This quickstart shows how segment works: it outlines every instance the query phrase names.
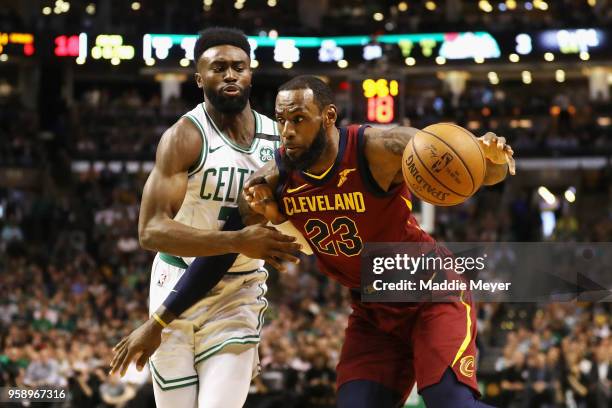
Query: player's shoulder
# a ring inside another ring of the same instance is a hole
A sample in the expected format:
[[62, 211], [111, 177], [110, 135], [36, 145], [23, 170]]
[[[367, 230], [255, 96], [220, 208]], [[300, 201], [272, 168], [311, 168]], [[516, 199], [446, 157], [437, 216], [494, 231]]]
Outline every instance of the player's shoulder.
[[190, 145], [192, 144], [197, 145], [202, 145], [202, 131], [192, 119], [186, 116], [183, 116], [176, 121], [164, 134], [165, 137], [167, 135], [174, 143]]
[[369, 140], [374, 140], [381, 139], [384, 135], [384, 129], [377, 128], [365, 125], [361, 125], [362, 127], [366, 126], [363, 132], [366, 143]]
[[179, 166], [182, 167], [180, 163], [184, 163], [186, 168], [190, 166], [193, 162], [197, 160], [204, 145], [204, 142], [200, 131], [195, 123], [187, 117], [181, 117], [171, 126], [164, 132], [159, 143], [157, 151], [156, 161], [165, 161], [169, 160], [176, 161]]

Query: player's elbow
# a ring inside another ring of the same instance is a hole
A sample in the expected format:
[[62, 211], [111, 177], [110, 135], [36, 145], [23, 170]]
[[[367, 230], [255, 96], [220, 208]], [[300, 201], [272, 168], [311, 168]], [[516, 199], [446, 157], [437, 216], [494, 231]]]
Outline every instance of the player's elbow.
[[155, 226], [147, 225], [139, 228], [139, 242], [141, 247], [146, 250], [156, 251], [159, 241], [158, 237], [159, 235], [156, 231]]

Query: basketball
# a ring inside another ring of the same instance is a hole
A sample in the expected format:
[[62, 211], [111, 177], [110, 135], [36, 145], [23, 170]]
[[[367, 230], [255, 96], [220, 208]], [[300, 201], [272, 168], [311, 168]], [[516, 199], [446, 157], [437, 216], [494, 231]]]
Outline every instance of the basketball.
[[469, 131], [457, 125], [449, 123], [438, 123], [427, 127], [416, 133], [404, 151], [402, 162], [402, 170], [404, 178], [410, 190], [419, 198], [429, 203], [440, 206], [450, 206], [462, 203], [476, 192], [481, 186], [484, 179], [486, 167], [485, 156], [475, 136]]

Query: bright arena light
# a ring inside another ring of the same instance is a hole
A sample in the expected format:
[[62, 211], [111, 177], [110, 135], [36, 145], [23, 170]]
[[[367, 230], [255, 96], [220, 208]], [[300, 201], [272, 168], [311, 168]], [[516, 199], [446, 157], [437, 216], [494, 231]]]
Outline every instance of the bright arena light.
[[416, 64], [416, 60], [412, 57], [407, 57], [405, 60], [405, 64], [409, 66], [414, 66]]
[[564, 196], [567, 201], [571, 203], [574, 203], [576, 199], [576, 190], [574, 187], [570, 187], [565, 191]]
[[528, 84], [530, 84], [532, 81], [532, 76], [530, 71], [522, 71], [521, 75], [523, 83]]
[[190, 61], [186, 58], [182, 58], [179, 63], [182, 67], [188, 67], [190, 63]]
[[382, 21], [384, 19], [384, 15], [382, 13], [378, 12], [373, 14], [373, 19], [376, 21]]
[[549, 62], [555, 61], [554, 60], [554, 54], [550, 52], [548, 52], [544, 54], [544, 59]]
[[254, 58], [251, 62], [250, 66], [254, 69], [258, 67], [259, 65], [259, 61], [255, 59]]
[[289, 61], [286, 61], [282, 63], [283, 68], [287, 69], [291, 69], [293, 67], [293, 63]]
[[346, 60], [342, 59], [337, 62], [338, 67], [342, 69], [347, 68], [348, 66], [348, 62]]
[[437, 56], [435, 60], [438, 65], [442, 65], [446, 63], [446, 58], [445, 58], [441, 56]]
[[520, 59], [519, 55], [515, 53], [513, 53], [509, 55], [509, 60], [514, 63], [518, 62]]
[[579, 56], [581, 60], [586, 61], [590, 59], [590, 54], [588, 52], [584, 51], [583, 51], [581, 52], [580, 52]]
[[404, 12], [408, 10], [408, 6], [407, 2], [403, 1], [398, 4], [398, 10], [402, 12]]
[[131, 6], [132, 10], [136, 11], [140, 10], [141, 6], [140, 2], [132, 2]]
[[561, 69], [559, 69], [555, 71], [555, 77], [556, 81], [561, 83], [565, 81], [565, 71]]
[[538, 189], [538, 193], [543, 200], [548, 204], [551, 205], [555, 204], [556, 200], [556, 197], [544, 186], [540, 186]]
[[499, 84], [499, 78], [497, 73], [495, 72], [489, 72], [488, 75], [489, 82], [493, 85], [495, 85]]
[[437, 7], [436, 3], [433, 1], [427, 1], [425, 5], [426, 9], [430, 11], [434, 11]]
[[480, 0], [478, 4], [480, 9], [487, 13], [489, 13], [493, 11], [493, 7], [488, 0]]

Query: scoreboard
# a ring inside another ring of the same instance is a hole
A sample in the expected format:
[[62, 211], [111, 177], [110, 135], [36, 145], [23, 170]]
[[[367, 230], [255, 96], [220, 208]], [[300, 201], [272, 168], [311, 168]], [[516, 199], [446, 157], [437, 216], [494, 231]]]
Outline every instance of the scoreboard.
[[401, 78], [373, 77], [354, 79], [351, 88], [352, 89], [351, 102], [352, 120], [355, 122], [363, 122], [381, 124], [390, 124], [401, 120], [403, 111], [402, 94], [402, 83]]

